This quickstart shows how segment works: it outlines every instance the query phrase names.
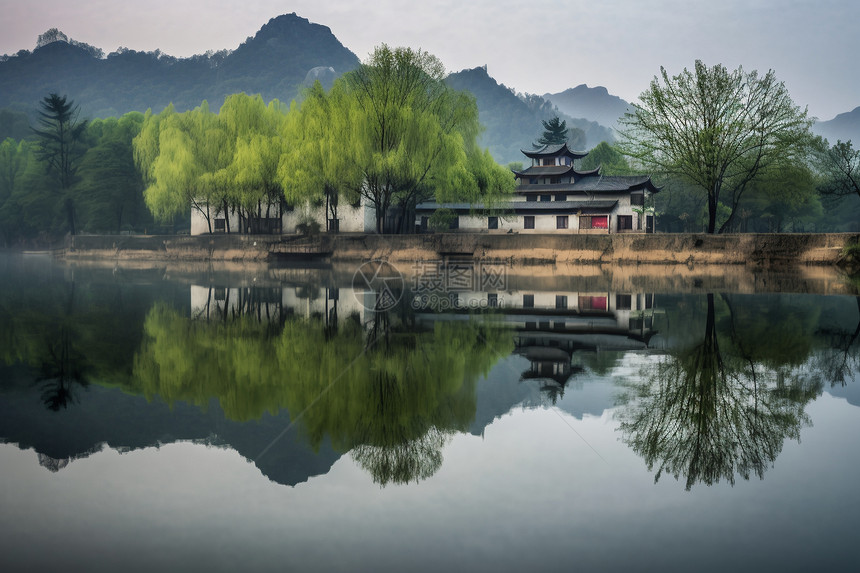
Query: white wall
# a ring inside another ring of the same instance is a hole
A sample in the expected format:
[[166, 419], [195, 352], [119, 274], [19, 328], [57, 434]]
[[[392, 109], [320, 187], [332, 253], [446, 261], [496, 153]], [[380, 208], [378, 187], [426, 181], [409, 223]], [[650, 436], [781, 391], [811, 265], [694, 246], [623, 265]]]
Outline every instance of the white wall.
[[[340, 222], [339, 228], [341, 232], [375, 232], [375, 216], [373, 208], [362, 205], [357, 208], [347, 204], [339, 206], [338, 211]], [[295, 234], [300, 223], [309, 219], [317, 222], [322, 232], [327, 231], [325, 206], [315, 207], [306, 205], [296, 207], [293, 211], [284, 212], [282, 216], [282, 234]], [[209, 234], [209, 227], [203, 214], [192, 208], [191, 221], [191, 235]], [[230, 228], [232, 234], [238, 231], [238, 215], [230, 214]], [[215, 217], [211, 216], [213, 233], [215, 231]], [[223, 214], [218, 217], [223, 218]]]

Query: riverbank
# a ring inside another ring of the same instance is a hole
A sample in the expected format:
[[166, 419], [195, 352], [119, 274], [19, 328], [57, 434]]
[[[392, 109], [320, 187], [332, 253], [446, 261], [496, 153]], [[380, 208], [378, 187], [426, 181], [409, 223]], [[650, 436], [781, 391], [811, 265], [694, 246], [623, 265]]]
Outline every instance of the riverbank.
[[682, 234], [567, 235], [547, 234], [487, 234], [445, 233], [410, 235], [345, 234], [311, 236], [231, 235], [176, 236], [74, 236], [61, 255], [69, 259], [82, 259], [196, 261], [299, 261], [303, 260], [360, 261], [379, 259], [395, 262], [421, 261], [460, 258], [520, 265], [583, 264], [738, 265], [761, 267], [837, 265], [843, 262], [843, 250], [848, 245], [860, 242], [859, 233], [797, 234], [740, 234], [728, 235]]

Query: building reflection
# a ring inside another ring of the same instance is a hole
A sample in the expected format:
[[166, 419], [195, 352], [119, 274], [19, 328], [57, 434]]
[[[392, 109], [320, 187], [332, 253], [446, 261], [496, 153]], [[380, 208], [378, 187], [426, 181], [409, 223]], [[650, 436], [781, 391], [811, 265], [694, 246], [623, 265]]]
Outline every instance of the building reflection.
[[654, 322], [656, 296], [652, 293], [619, 293], [603, 291], [562, 291], [513, 290], [500, 292], [477, 292], [447, 293], [443, 299], [437, 294], [413, 295], [412, 305], [416, 310], [416, 324], [427, 325], [440, 321], [462, 320], [474, 314], [475, 309], [487, 309], [500, 325], [513, 331], [514, 353], [527, 359], [529, 368], [521, 373], [520, 380], [533, 382], [556, 404], [572, 378], [587, 371], [577, 360], [577, 354], [592, 354], [606, 352], [643, 351], [649, 349], [649, 342], [656, 333]]

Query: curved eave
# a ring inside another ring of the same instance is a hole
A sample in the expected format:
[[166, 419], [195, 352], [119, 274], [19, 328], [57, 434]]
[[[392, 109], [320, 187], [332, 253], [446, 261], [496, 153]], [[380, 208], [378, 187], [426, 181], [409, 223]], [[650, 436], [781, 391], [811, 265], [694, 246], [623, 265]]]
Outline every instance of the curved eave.
[[527, 150], [521, 149], [521, 152], [529, 158], [567, 156], [573, 159], [580, 159], [588, 155], [588, 151], [572, 151], [565, 143], [560, 145], [545, 145], [539, 149]]
[[533, 177], [543, 177], [550, 176], [557, 177], [572, 174], [575, 176], [580, 174], [571, 165], [562, 165], [560, 166], [531, 166], [521, 171], [513, 171], [516, 177], [524, 178]]

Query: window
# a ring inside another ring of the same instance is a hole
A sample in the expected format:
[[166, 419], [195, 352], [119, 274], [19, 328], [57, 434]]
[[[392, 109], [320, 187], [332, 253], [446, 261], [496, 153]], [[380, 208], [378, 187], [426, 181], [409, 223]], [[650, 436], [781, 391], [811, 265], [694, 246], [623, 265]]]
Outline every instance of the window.
[[551, 195], [541, 195], [540, 197], [540, 201], [543, 202], [547, 202], [551, 201]]
[[533, 177], [529, 178], [529, 184], [536, 185], [534, 184], [538, 184], [538, 178], [536, 177]]
[[555, 159], [553, 158], [544, 158], [543, 161], [543, 165], [546, 166], [554, 166], [555, 164]]
[[580, 216], [580, 229], [608, 229], [608, 218], [605, 216]]
[[567, 199], [567, 195], [565, 194], [556, 194], [555, 197], [555, 201], [566, 201]]
[[636, 205], [640, 206], [644, 205], [644, 193], [634, 193], [636, 194], [631, 194], [630, 199], [631, 205]]
[[459, 217], [455, 217], [449, 224], [449, 228], [450, 230], [454, 230], [459, 229]]
[[597, 310], [602, 311], [607, 311], [607, 297], [603, 296], [580, 296], [578, 300], [578, 305], [581, 311], [586, 311], [590, 310], [593, 311]]
[[499, 225], [498, 224], [498, 217], [496, 216], [490, 216], [492, 217], [488, 217], [488, 229], [498, 229]]
[[557, 229], [567, 229], [569, 226], [568, 222], [568, 218], [567, 214], [562, 216], [557, 216]]
[[633, 219], [632, 215], [617, 215], [618, 229], [619, 231], [626, 230], [633, 230]]
[[559, 184], [561, 181], [560, 177], [555, 176], [550, 178], [550, 183], [553, 184]]
[[214, 222], [214, 231], [217, 232], [225, 232], [226, 228], [226, 223], [225, 219], [221, 218], [216, 218]]
[[538, 196], [535, 194], [530, 194], [526, 196], [526, 200], [530, 202], [535, 202], [538, 200]]
[[523, 217], [524, 230], [525, 229], [534, 229], [535, 227], [535, 216], [528, 216], [528, 215]]
[[556, 301], [555, 305], [556, 309], [568, 309], [568, 297], [565, 295], [556, 295]]
[[616, 310], [632, 310], [632, 295], [628, 294], [616, 294]]
[[524, 294], [523, 297], [523, 308], [534, 308], [534, 295], [532, 294]]

